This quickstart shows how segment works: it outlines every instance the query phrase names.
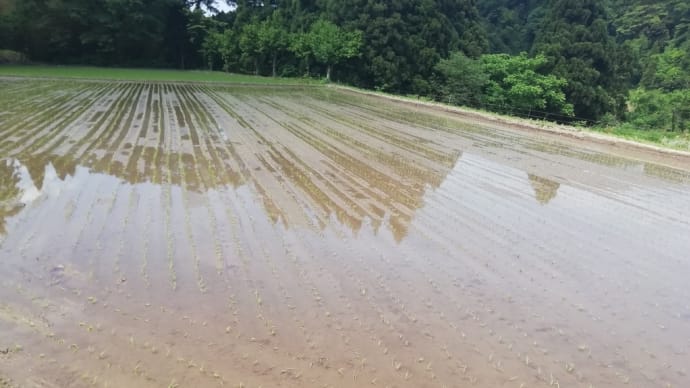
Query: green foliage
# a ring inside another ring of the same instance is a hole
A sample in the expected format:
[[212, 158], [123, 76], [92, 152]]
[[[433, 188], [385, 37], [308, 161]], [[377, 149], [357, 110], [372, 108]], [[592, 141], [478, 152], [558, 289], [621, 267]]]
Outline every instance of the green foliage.
[[287, 32], [283, 27], [283, 22], [279, 12], [275, 12], [267, 19], [261, 22], [257, 31], [257, 36], [258, 52], [262, 55], [270, 58], [272, 66], [272, 75], [274, 78], [277, 74], [277, 64], [278, 56], [282, 51], [286, 50], [289, 44]]
[[297, 59], [302, 60], [305, 66], [306, 70], [306, 75], [309, 76], [310, 74], [310, 69], [311, 59], [313, 55], [312, 52], [311, 35], [308, 33], [301, 32], [299, 33], [293, 33], [289, 38], [290, 42], [289, 45], [289, 49]]
[[544, 1], [536, 0], [486, 0], [478, 2], [478, 8], [483, 20], [489, 43], [491, 53], [506, 53], [514, 55], [531, 50], [534, 39], [544, 15]]
[[650, 129], [641, 129], [637, 126], [630, 123], [623, 123], [615, 126], [597, 126], [593, 127], [594, 130], [618, 137], [624, 138], [636, 141], [658, 144], [667, 147], [686, 151], [690, 151], [690, 134], [686, 132], [671, 132], [662, 130]]
[[550, 2], [532, 52], [542, 53], [548, 58], [551, 70], [554, 74], [567, 80], [566, 95], [569, 102], [573, 104], [575, 116], [590, 121], [597, 121], [607, 113], [622, 114], [624, 110], [627, 81], [631, 72], [626, 60], [627, 54], [622, 47], [618, 46], [608, 28], [609, 20], [605, 8], [599, 0], [555, 0]]
[[11, 42], [13, 38], [14, 32], [14, 27], [13, 10], [14, 6], [13, 1], [7, 0], [0, 0], [0, 49], [7, 48], [11, 48]]
[[346, 80], [360, 86], [404, 93], [427, 94], [431, 92], [430, 79], [439, 60], [448, 57], [452, 51], [460, 51], [472, 57], [477, 57], [483, 52], [486, 45], [478, 14], [474, 0], [325, 0], [323, 9], [330, 20], [348, 30], [358, 30], [363, 32], [362, 56], [345, 64]]
[[462, 105], [479, 106], [483, 100], [483, 91], [489, 79], [482, 66], [480, 60], [470, 58], [459, 52], [455, 52], [447, 59], [441, 60], [435, 68], [441, 77], [437, 86], [437, 98], [449, 103]]
[[685, 0], [663, 0], [659, 1], [639, 0], [612, 0], [612, 9], [615, 14], [615, 24], [617, 28], [620, 41], [635, 41], [639, 43], [644, 53], [656, 54], [663, 50], [668, 45], [679, 47], [687, 43], [690, 38], [690, 4]]
[[259, 64], [260, 56], [262, 51], [259, 42], [259, 36], [261, 27], [259, 23], [255, 22], [243, 26], [240, 32], [239, 39], [239, 47], [241, 51], [242, 59], [252, 61], [255, 75], [259, 75]]
[[642, 85], [648, 88], [659, 88], [667, 91], [671, 91], [690, 88], [690, 56], [687, 50], [680, 49], [669, 46], [663, 53], [652, 56], [650, 63], [650, 68], [654, 70], [642, 80]]
[[226, 37], [224, 33], [213, 31], [207, 34], [201, 46], [201, 53], [210, 71], [215, 69], [217, 64], [221, 64], [223, 61], [223, 55], [222, 55]]
[[442, 91], [444, 100], [475, 106], [485, 106], [492, 110], [513, 112], [532, 116], [534, 115], [544, 117], [549, 115], [553, 118], [572, 116], [574, 107], [567, 102], [563, 91], [567, 81], [552, 74], [546, 74], [544, 70], [548, 60], [542, 55], [531, 58], [525, 53], [515, 56], [504, 54], [490, 54], [482, 56], [479, 60], [474, 60], [455, 52], [448, 60], [442, 60], [436, 68], [443, 77]]
[[478, 57], [487, 47], [474, 0], [291, 0], [269, 1], [243, 0], [233, 1], [237, 8], [233, 12], [210, 16], [205, 10], [213, 10], [220, 0], [0, 0], [0, 41], [9, 49], [25, 53], [38, 62], [93, 64], [115, 66], [140, 65], [188, 68], [220, 68], [264, 74], [325, 73], [329, 79], [332, 67], [338, 66], [338, 79], [358, 85], [392, 91], [426, 94], [431, 91], [430, 79], [439, 60], [458, 50], [472, 57]]
[[[290, 45], [288, 32], [283, 26], [283, 20], [280, 12], [275, 12], [271, 16], [264, 20], [255, 20], [245, 25], [240, 29], [237, 50], [232, 44], [228, 44], [226, 52], [228, 54], [227, 61], [235, 61], [230, 55], [239, 53], [239, 64], [251, 63], [255, 75], [260, 74], [262, 65], [265, 60], [269, 61], [271, 65], [271, 74], [277, 77], [279, 57], [287, 51]], [[230, 39], [238, 35], [230, 33], [225, 35]]]
[[316, 61], [321, 63], [327, 66], [327, 72], [326, 79], [330, 81], [332, 66], [337, 64], [344, 60], [358, 56], [360, 48], [362, 44], [362, 34], [360, 31], [346, 32], [331, 22], [323, 20], [318, 20], [311, 28], [307, 39], [310, 50]]
[[181, 56], [180, 38], [186, 39], [185, 33], [179, 33], [187, 25], [184, 5], [181, 1], [169, 0], [50, 0], [3, 0], [10, 3], [11, 14], [3, 16], [12, 21], [11, 36], [2, 42], [9, 48], [22, 52], [34, 60], [65, 63], [82, 62], [117, 65], [130, 64], [144, 64], [157, 67], [167, 61], [174, 62]]
[[640, 88], [630, 92], [630, 102], [629, 123], [640, 129], [657, 130], [684, 131], [690, 130], [690, 89], [681, 89], [670, 92], [657, 89], [649, 90]]
[[510, 108], [530, 112], [534, 110], [568, 116], [573, 116], [573, 106], [567, 102], [563, 90], [567, 84], [566, 80], [551, 74], [545, 74], [544, 68], [548, 61], [542, 54], [530, 59], [524, 52], [517, 56], [511, 56], [507, 54], [493, 54], [482, 56], [481, 60], [484, 71], [490, 79], [486, 88], [486, 101], [490, 104], [497, 106], [503, 105]]
[[516, 113], [564, 115], [585, 123], [617, 122], [627, 118], [639, 128], [684, 129], [685, 121], [683, 90], [690, 90], [690, 2], [683, 0], [481, 0], [236, 0], [236, 11], [213, 15], [209, 13], [223, 0], [0, 0], [0, 49], [7, 49], [0, 61], [30, 60], [37, 63], [88, 64], [115, 66], [201, 68], [278, 76], [324, 74], [330, 80], [334, 66], [339, 81], [366, 88], [421, 96]]
[[4, 50], [0, 49], [0, 64], [18, 64], [25, 63], [26, 59], [23, 54], [15, 51], [9, 50]]
[[226, 34], [223, 32], [227, 27], [225, 23], [206, 17], [197, 9], [193, 13], [194, 17], [188, 22], [187, 30], [190, 34], [190, 42], [196, 46], [200, 46], [199, 52], [203, 59], [204, 64], [212, 71], [218, 66], [223, 64], [223, 53], [226, 42]]
[[239, 60], [241, 56], [240, 39], [240, 32], [233, 29], [227, 29], [223, 32], [222, 43], [220, 49], [220, 53], [223, 65], [223, 70], [229, 72], [236, 71], [234, 72], [239, 72], [241, 68], [241, 64]]

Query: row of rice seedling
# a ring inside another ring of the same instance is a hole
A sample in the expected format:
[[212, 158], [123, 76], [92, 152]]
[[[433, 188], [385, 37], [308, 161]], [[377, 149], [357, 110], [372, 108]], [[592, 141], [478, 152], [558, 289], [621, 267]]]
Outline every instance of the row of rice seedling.
[[[71, 106], [75, 101], [79, 101], [84, 94], [89, 94], [93, 91], [83, 85], [69, 87], [65, 89], [63, 85], [57, 84], [45, 91], [45, 95], [39, 96], [29, 95], [29, 99], [23, 98], [10, 93], [9, 96], [14, 97], [13, 111], [11, 110], [8, 117], [3, 119], [3, 126], [0, 130], [0, 134], [4, 141], [0, 146], [0, 148], [4, 153], [15, 147], [22, 148], [26, 144], [17, 144], [10, 139], [23, 133], [29, 135], [36, 135], [33, 132], [33, 125], [50, 125], [51, 119], [66, 106]], [[57, 93], [63, 89], [65, 93]]]
[[[23, 357], [19, 358], [24, 365], [32, 365], [32, 374], [37, 374], [69, 376], [88, 385], [101, 385], [108, 384], [108, 374], [117, 373], [117, 380], [122, 381], [126, 373], [119, 372], [129, 370], [130, 359], [113, 358], [109, 352], [100, 348], [103, 344], [94, 343], [91, 338], [103, 338], [106, 327], [101, 324], [92, 324], [82, 321], [69, 321], [69, 324], [63, 324], [64, 319], [59, 316], [65, 314], [64, 307], [55, 295], [36, 294], [31, 288], [12, 282], [6, 290], [16, 292], [5, 300], [13, 300], [22, 306], [21, 311], [17, 310], [12, 321], [14, 325], [12, 335], [19, 341], [26, 341], [27, 348], [18, 343], [15, 345], [22, 348]], [[64, 298], [69, 298], [72, 293], [56, 290]], [[75, 359], [79, 359], [80, 363], [70, 362]], [[124, 379], [132, 385], [132, 380]]]
[[[419, 136], [417, 127], [410, 127], [409, 122], [395, 121], [386, 121], [372, 115], [365, 114], [359, 109], [343, 107], [338, 107], [321, 103], [317, 100], [307, 100], [301, 105], [318, 114], [310, 114], [309, 118], [315, 121], [320, 121], [324, 119], [329, 119], [360, 135], [364, 138], [372, 138], [380, 140], [389, 146], [394, 146], [401, 151], [407, 152], [411, 156], [419, 157], [416, 162], [426, 164], [432, 162], [443, 163], [450, 167], [455, 164], [454, 149], [439, 141], [438, 136]], [[425, 179], [431, 179], [433, 176], [426, 176]], [[428, 130], [433, 134], [433, 129]]]
[[[280, 326], [280, 330], [276, 330], [271, 321], [265, 314], [267, 313], [263, 312], [264, 300], [263, 296], [259, 292], [256, 288], [255, 293], [256, 302], [259, 309], [258, 317], [263, 321], [266, 326], [267, 331], [270, 336], [275, 336], [276, 332], [279, 337], [283, 326]], [[250, 257], [256, 257], [256, 252], [260, 251], [264, 252], [264, 257], [270, 267], [271, 263], [269, 257], [265, 252], [265, 248], [261, 247], [255, 247], [249, 252], [253, 252]], [[245, 249], [240, 247], [242, 245], [237, 245], [239, 249], [238, 254], [240, 258], [244, 258]], [[275, 267], [271, 267], [271, 272], [272, 276], [278, 276]], [[301, 376], [302, 373], [298, 372], [291, 375], [294, 378]], [[242, 259], [243, 268], [250, 263], [243, 261], [246, 259]], [[258, 232], [253, 225], [251, 228], [253, 233]], [[249, 221], [253, 223], [253, 220], [250, 215]], [[281, 292], [284, 298], [286, 293]], [[235, 244], [241, 244], [238, 240]], [[246, 207], [246, 205], [240, 207], [242, 208]], [[234, 217], [234, 214], [229, 214], [233, 217]], [[278, 279], [277, 283], [281, 283]], [[249, 280], [246, 276], [245, 279]], [[237, 224], [237, 221], [233, 222]]]
[[[38, 119], [42, 121], [30, 122], [23, 124], [32, 129], [23, 137], [16, 138], [11, 153], [22, 159], [39, 154], [49, 154], [63, 142], [68, 138], [68, 131], [73, 129], [78, 120], [85, 120], [84, 115], [87, 112], [104, 96], [108, 89], [106, 86], [99, 89], [85, 89], [84, 93], [71, 95], [65, 104], [57, 106], [55, 110], [46, 110], [45, 115]], [[56, 121], [55, 117], [60, 117]]]
[[[192, 151], [193, 163], [195, 167], [194, 172], [197, 180], [202, 186], [202, 191], [208, 192], [214, 188], [221, 186], [215, 166], [212, 160], [211, 152], [207, 142], [211, 128], [216, 128], [217, 124], [210, 121], [208, 116], [202, 106], [198, 103], [190, 92], [187, 87], [180, 87], [178, 91], [179, 100], [190, 132], [192, 143]], [[216, 214], [211, 208], [208, 198], [204, 196], [204, 205], [207, 215], [205, 219], [210, 221], [210, 234], [212, 247], [201, 247], [202, 249], [207, 248], [212, 248], [212, 253], [215, 257], [216, 267], [216, 273], [221, 274], [224, 268], [221, 247], [218, 240], [218, 223], [216, 218]]]
[[[550, 253], [546, 253], [546, 257], [552, 257], [552, 260], [543, 262], [549, 267], [555, 267], [550, 269], [541, 268], [545, 265], [541, 264], [534, 266], [535, 262], [522, 260], [518, 262], [509, 263], [507, 262], [505, 266], [501, 266], [501, 263], [496, 260], [503, 257], [500, 255], [496, 255], [492, 263], [487, 263], [487, 269], [492, 272], [501, 274], [505, 272], [504, 268], [513, 271], [519, 270], [519, 274], [512, 272], [517, 276], [514, 280], [513, 288], [517, 289], [521, 289], [520, 284], [530, 284], [530, 282], [525, 282], [525, 278], [530, 279], [530, 275], [533, 283], [537, 279], [552, 279], [553, 274], [564, 271], [556, 267], [563, 262], [566, 258], [559, 258], [560, 254], [555, 250]], [[485, 238], [490, 239], [495, 246], [504, 246], [506, 251], [510, 249], [511, 240], [515, 244], [519, 241], [524, 241], [524, 237], [517, 237], [514, 240], [508, 236], [515, 233], [512, 229], [503, 229], [498, 225], [486, 230]], [[456, 225], [460, 225], [467, 224], [466, 230], [476, 230], [475, 222], [472, 221], [473, 217], [476, 219], [487, 216], [485, 214], [477, 213], [473, 215], [471, 209], [468, 209], [463, 212], [468, 214], [469, 218], [465, 220], [459, 219], [454, 219], [447, 221]], [[572, 351], [575, 347], [587, 346], [574, 339], [569, 339], [568, 337], [561, 334], [565, 347], [563, 349]], [[487, 195], [473, 186], [465, 184], [459, 183], [462, 187], [462, 191], [476, 191], [477, 197]], [[540, 257], [544, 257], [544, 251], [548, 251], [550, 247], [541, 247], [537, 246], [533, 253], [528, 256]], [[435, 207], [442, 203], [455, 202], [457, 198], [448, 197], [429, 203]], [[580, 315], [587, 310], [582, 310], [582, 306], [566, 304], [565, 306], [573, 307], [572, 316]], [[439, 221], [432, 216], [429, 218], [420, 219], [421, 223], [429, 225], [433, 225]], [[443, 235], [443, 227], [430, 231], [431, 235]], [[538, 295], [534, 293], [531, 297], [536, 301], [542, 299], [549, 294]], [[498, 234], [507, 237], [507, 241], [503, 241], [490, 237]], [[452, 252], [457, 252], [460, 246], [453, 246], [448, 251], [450, 257]], [[521, 216], [522, 219], [527, 220], [532, 217], [527, 211], [524, 211], [525, 214]], [[556, 305], [563, 306], [563, 303], [555, 300], [552, 303], [546, 302], [550, 305]], [[520, 207], [515, 206], [511, 212], [524, 212]], [[477, 204], [481, 207], [484, 207], [476, 197], [471, 203]], [[594, 319], [595, 322], [599, 320], [596, 315], [585, 318], [587, 320]], [[438, 209], [429, 210], [433, 212], [443, 212], [443, 208], [438, 206]], [[481, 242], [475, 247], [476, 251], [482, 251]], [[465, 248], [473, 242], [478, 240], [465, 241]], [[573, 267], [569, 265], [564, 269], [567, 274]], [[506, 274], [502, 274], [502, 278], [504, 283], [508, 281]], [[534, 341], [535, 344], [547, 341], [543, 337], [541, 341]], [[541, 377], [547, 380], [551, 377], [547, 374], [546, 376]], [[534, 357], [530, 357], [530, 365], [535, 359]], [[525, 230], [536, 230], [528, 226]], [[570, 373], [574, 368], [565, 368], [571, 370], [565, 370]], [[487, 206], [493, 199], [487, 199]], [[554, 349], [549, 349], [550, 354], [554, 352]], [[519, 268], [515, 268], [515, 263], [518, 263]], [[535, 283], [535, 287], [539, 287], [539, 283]], [[543, 333], [548, 336], [549, 331]], [[581, 344], [579, 345], [574, 345], [573, 342]], [[512, 287], [508, 284], [505, 285], [509, 288]], [[444, 273], [448, 272], [447, 267]], [[448, 239], [449, 243], [453, 239]], [[554, 342], [552, 338], [549, 342]], [[574, 264], [576, 268], [579, 265]], [[582, 362], [586, 364], [586, 360]], [[579, 354], [577, 351], [575, 355]], [[591, 352], [589, 356], [591, 359]], [[524, 353], [522, 357], [524, 360]], [[574, 358], [580, 358], [578, 356]], [[562, 364], [561, 367], [566, 364]]]
[[[264, 310], [264, 297], [252, 278], [249, 266], [255, 267], [256, 262], [250, 264], [249, 260], [256, 255], [254, 248], [244, 247], [243, 239], [239, 237], [239, 228], [246, 229], [247, 225], [239, 221], [237, 213], [228, 205], [226, 214], [232, 226], [232, 239], [235, 254], [228, 257], [230, 264], [236, 263], [240, 265], [243, 276], [244, 286], [233, 288], [239, 295], [232, 293], [232, 311], [234, 323], [234, 327], [228, 326], [225, 331], [229, 333], [237, 332], [236, 339], [243, 339], [249, 334], [243, 334], [239, 326], [238, 311], [246, 311], [243, 307], [248, 298], [255, 302], [256, 316], [263, 324], [266, 334], [258, 336], [258, 332], [247, 339], [251, 342], [263, 341], [262, 338], [273, 338], [276, 334], [276, 329], [273, 325], [271, 319]], [[218, 155], [222, 155], [226, 158], [233, 152], [230, 145], [223, 142], [216, 150]], [[228, 197], [227, 201], [231, 203], [238, 201], [238, 197]], [[215, 124], [207, 124], [207, 130], [212, 131]], [[239, 165], [243, 163], [239, 155], [235, 155]], [[248, 170], [244, 168], [245, 177], [249, 177]], [[251, 216], [244, 221], [253, 222]], [[260, 356], [256, 354], [251, 356], [247, 354], [248, 358]], [[222, 171], [226, 174], [231, 174], [233, 171]], [[232, 177], [228, 176], [227, 181], [233, 181]], [[301, 377], [299, 373], [291, 376]], [[281, 350], [274, 347], [274, 352]], [[248, 295], [251, 290], [254, 295]], [[254, 225], [250, 228], [254, 231]], [[211, 150], [212, 146], [207, 148]]]
[[[96, 194], [96, 198], [91, 203], [88, 208], [86, 220], [82, 224], [82, 228], [76, 236], [75, 244], [86, 244], [87, 246], [76, 251], [81, 252], [86, 252], [91, 249], [88, 245], [93, 244], [95, 239], [96, 250], [102, 252], [103, 248], [100, 240], [111, 237], [105, 232], [106, 220], [100, 217], [96, 219], [101, 223], [100, 228], [92, 226], [95, 212], [102, 215], [104, 210], [106, 215], [110, 216], [114, 208], [118, 196], [111, 194], [120, 192], [120, 185], [113, 189], [105, 185], [100, 185]], [[115, 268], [119, 267], [119, 261], [125, 246], [125, 231], [130, 222], [129, 216], [130, 212], [128, 211], [125, 216], [124, 221], [125, 227], [121, 235], [120, 243], [115, 256]], [[111, 158], [105, 156], [93, 165], [98, 166], [108, 173], [112, 173], [113, 165], [117, 163]], [[131, 105], [127, 105], [123, 106], [123, 111], [128, 109], [130, 118], [134, 113], [137, 108], [136, 100], [133, 100]], [[89, 255], [89, 265], [92, 274], [94, 270], [94, 255]], [[135, 190], [131, 189], [129, 195], [130, 207]], [[116, 152], [122, 146], [122, 140], [119, 143], [113, 146]], [[89, 234], [89, 238], [85, 238], [85, 231], [91, 233], [95, 231], [95, 236]], [[122, 132], [129, 132], [129, 127], [123, 127]], [[98, 268], [102, 267], [104, 263], [98, 263]], [[117, 281], [123, 278], [118, 277]]]
[[[509, 350], [513, 351], [513, 346], [515, 341], [521, 342], [522, 333], [515, 328], [511, 327], [513, 324], [510, 319], [496, 322], [493, 318], [488, 324], [479, 316], [485, 315], [484, 319], [491, 318], [491, 315], [482, 314], [478, 316], [476, 312], [472, 312], [472, 317], [477, 317], [481, 322], [478, 329], [475, 325], [475, 330], [484, 331], [488, 331], [488, 338], [495, 338], [495, 346], [499, 348], [501, 344], [508, 344]], [[428, 282], [437, 293], [442, 293], [447, 284], [456, 284], [460, 285], [468, 281], [449, 276], [445, 279], [432, 276], [427, 269], [433, 269], [434, 273], [440, 272], [445, 274], [460, 273], [451, 270], [448, 266], [449, 262], [438, 263], [427, 259], [423, 262], [419, 264], [419, 269]], [[479, 260], [475, 253], [467, 250], [468, 241], [459, 246], [454, 244], [450, 244], [451, 240], [445, 241], [433, 236], [443, 236], [443, 232], [439, 229], [434, 228], [428, 231], [418, 230], [415, 231], [430, 241], [435, 241], [441, 246], [445, 246], [444, 250], [448, 257], [454, 257], [453, 252], [457, 258], [465, 258], [464, 262], [468, 262], [468, 259]], [[474, 264], [474, 270], [470, 273], [481, 276], [482, 272], [488, 271], [490, 273], [496, 272], [501, 273], [502, 269], [496, 267], [490, 263], [484, 265], [486, 269], [480, 268], [485, 260], [481, 262]], [[464, 310], [469, 294], [465, 291], [463, 301], [454, 301], [452, 295], [445, 295], [444, 299], [448, 298], [453, 306], [460, 312]], [[533, 365], [539, 359], [535, 355], [529, 356], [519, 353], [516, 346], [515, 353], [516, 359], [525, 360], [528, 356], [530, 360], [528, 365]], [[486, 305], [486, 300], [478, 298], [474, 304], [482, 304], [487, 311], [500, 311], [500, 306], [492, 305], [494, 306]], [[536, 368], [538, 377], [544, 379], [543, 373], [547, 373], [543, 366], [536, 364]], [[535, 276], [528, 269], [523, 267], [521, 274], [524, 272], [524, 276]], [[471, 217], [466, 220], [457, 220], [461, 226], [464, 223], [472, 224]], [[536, 348], [532, 351], [538, 351], [537, 340], [526, 348]], [[492, 321], [498, 323], [502, 326], [507, 324], [509, 327], [502, 327], [490, 326]], [[496, 356], [492, 354], [491, 361], [496, 362]], [[443, 271], [438, 271], [442, 265], [447, 268]], [[454, 316], [452, 311], [450, 315], [447, 311], [443, 315]], [[502, 364], [504, 368], [508, 363], [504, 361]], [[505, 276], [503, 282], [508, 282]], [[494, 333], [501, 333], [499, 337]], [[513, 296], [508, 296], [509, 301]], [[495, 242], [500, 246], [501, 242]], [[464, 271], [470, 270], [471, 266]], [[506, 285], [508, 289], [511, 285]]]
[[[173, 125], [173, 148], [177, 150], [177, 163], [180, 174], [180, 183], [182, 187], [180, 191], [182, 202], [182, 208], [184, 220], [183, 226], [187, 243], [195, 274], [197, 286], [201, 293], [205, 293], [207, 290], [206, 282], [202, 274], [200, 266], [200, 258], [198, 252], [199, 249], [193, 235], [191, 216], [191, 207], [188, 190], [193, 191], [199, 190], [200, 181], [196, 174], [196, 163], [193, 156], [188, 149], [184, 149], [181, 143], [182, 139], [181, 129], [185, 124], [185, 116], [180, 112], [183, 108], [178, 105], [171, 105], [176, 113], [176, 121]], [[174, 100], [171, 99], [172, 104], [180, 104], [174, 86], [170, 93], [175, 95]]]
[[[319, 293], [318, 292], [314, 294], [316, 299], [317, 297], [318, 299], [316, 300], [320, 301], [322, 299]], [[327, 310], [325, 316], [329, 316], [331, 315]], [[312, 289], [314, 289], [313, 287]], [[342, 369], [341, 367], [340, 369]]]
[[164, 152], [159, 151], [156, 159], [160, 158], [162, 163], [160, 163], [162, 176], [163, 195], [162, 206], [165, 210], [165, 218], [164, 225], [166, 233], [166, 259], [171, 287], [173, 291], [177, 290], [177, 272], [175, 266], [175, 259], [174, 255], [176, 243], [173, 233], [172, 210], [173, 199], [172, 195], [173, 174], [172, 147], [172, 131], [167, 132], [169, 125], [165, 115], [167, 104], [164, 106], [164, 98], [168, 95], [167, 86], [162, 88], [159, 98], [161, 99], [159, 115], [159, 129], [162, 143], [158, 145]]
[[[35, 100], [32, 108], [0, 111], [0, 123], [12, 124], [11, 141], [25, 141], [14, 153], [36, 184], [39, 199], [14, 213], [5, 212], [6, 226], [0, 245], [5, 282], [0, 305], [0, 324], [25, 350], [14, 362], [24, 362], [43, 376], [77, 376], [85, 384], [107, 385], [364, 386], [586, 386], [638, 384], [682, 386], [687, 377], [683, 360], [689, 345], [677, 338], [687, 329], [683, 261], [685, 223], [683, 174], [650, 168], [608, 155], [599, 156], [493, 129], [471, 128], [447, 115], [332, 91], [135, 83], [76, 83], [65, 85], [36, 83], [51, 99], [14, 84], [8, 89], [22, 101]], [[3, 198], [21, 196], [14, 167], [0, 171]], [[663, 249], [627, 239], [642, 230], [668, 247]], [[48, 124], [36, 107], [63, 114]], [[79, 363], [75, 368], [55, 368], [56, 363]], [[651, 212], [643, 206], [650, 201], [658, 203]], [[626, 219], [618, 226], [606, 220]], [[583, 288], [583, 279], [597, 279]]]
[[[418, 138], [416, 142], [400, 140], [405, 136], [400, 130], [391, 131], [385, 136], [381, 134], [382, 123], [359, 119], [356, 115], [348, 114], [339, 109], [329, 109], [316, 102], [297, 105], [288, 101], [279, 101], [262, 99], [261, 101], [299, 121], [316, 133], [322, 133], [325, 137], [344, 145], [349, 152], [356, 151], [362, 154], [368, 159], [374, 161], [398, 174], [402, 181], [410, 180], [426, 182], [437, 188], [444, 176], [433, 169], [433, 163], [446, 162], [448, 168], [454, 165], [453, 152], [444, 153], [435, 151], [427, 144], [423, 145]], [[300, 107], [309, 109], [310, 115], [299, 114]]]

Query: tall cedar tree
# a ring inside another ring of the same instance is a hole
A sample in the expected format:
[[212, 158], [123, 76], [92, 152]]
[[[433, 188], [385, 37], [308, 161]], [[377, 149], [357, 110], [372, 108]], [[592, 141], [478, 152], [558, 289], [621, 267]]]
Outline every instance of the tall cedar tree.
[[513, 55], [530, 51], [538, 28], [544, 16], [545, 2], [541, 0], [484, 0], [477, 3], [488, 38], [490, 53], [507, 53]]
[[335, 24], [339, 25], [350, 31], [358, 30], [363, 32], [362, 55], [344, 64], [345, 80], [366, 87], [373, 87], [396, 92], [426, 94], [432, 90], [428, 81], [436, 64], [442, 58], [448, 57], [451, 51], [459, 50], [472, 57], [478, 56], [486, 47], [485, 39], [474, 0], [325, 0], [323, 10]]
[[574, 106], [575, 117], [589, 121], [599, 121], [606, 113], [622, 114], [624, 109], [627, 85], [630, 73], [629, 62], [622, 48], [616, 44], [614, 37], [610, 32], [610, 24], [606, 10], [600, 0], [551, 0], [548, 7], [533, 49], [533, 53], [544, 53], [550, 62], [551, 70], [554, 74], [565, 79], [568, 83], [565, 89], [567, 98]]

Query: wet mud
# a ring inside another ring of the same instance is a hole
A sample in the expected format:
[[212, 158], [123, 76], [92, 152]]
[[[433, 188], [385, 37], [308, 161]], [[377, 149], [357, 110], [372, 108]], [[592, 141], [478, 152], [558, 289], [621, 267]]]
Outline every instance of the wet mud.
[[152, 387], [167, 386], [298, 387], [690, 387], [690, 168], [657, 155], [652, 159], [531, 134], [499, 129], [441, 112], [318, 87], [215, 86], [186, 84], [0, 80], [0, 307], [0, 387]]

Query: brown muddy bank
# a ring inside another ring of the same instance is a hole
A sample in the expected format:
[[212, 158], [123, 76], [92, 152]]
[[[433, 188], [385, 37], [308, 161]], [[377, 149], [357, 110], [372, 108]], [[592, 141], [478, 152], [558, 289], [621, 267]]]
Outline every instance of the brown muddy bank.
[[332, 89], [99, 82], [0, 80], [0, 366], [0, 386], [65, 386], [398, 387], [681, 387], [690, 386], [690, 258], [690, 174], [685, 166], [646, 156], [575, 144], [552, 137], [496, 129], [486, 124]]

